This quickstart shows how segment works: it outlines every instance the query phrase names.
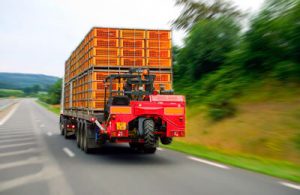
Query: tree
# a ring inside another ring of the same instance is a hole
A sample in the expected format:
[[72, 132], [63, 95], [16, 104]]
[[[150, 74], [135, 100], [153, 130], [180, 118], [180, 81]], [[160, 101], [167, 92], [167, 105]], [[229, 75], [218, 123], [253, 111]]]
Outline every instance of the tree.
[[236, 6], [229, 2], [224, 0], [213, 0], [208, 3], [207, 1], [201, 0], [176, 0], [176, 1], [175, 5], [183, 7], [181, 15], [176, 19], [173, 21], [173, 25], [176, 29], [180, 29], [189, 30], [196, 24], [200, 21], [202, 20], [213, 19], [221, 18], [222, 17], [241, 18], [243, 15], [240, 10], [238, 10]]
[[253, 20], [249, 30], [245, 36], [245, 43], [244, 62], [242, 63], [247, 70], [258, 73], [266, 73], [275, 70], [277, 75], [280, 77], [280, 72], [284, 73], [285, 77], [286, 77], [290, 74], [294, 76], [300, 76], [300, 70], [299, 66], [300, 60], [300, 25], [299, 21], [300, 15], [300, 0], [268, 0], [266, 3], [262, 11]]
[[62, 79], [57, 80], [52, 86], [51, 85], [48, 91], [49, 98], [49, 102], [47, 103], [54, 104], [59, 104], [61, 99], [62, 85]]
[[219, 19], [203, 20], [197, 23], [190, 31], [185, 41], [185, 46], [178, 52], [177, 57], [176, 65], [178, 66], [176, 72], [187, 75], [191, 79], [198, 80], [204, 75], [208, 73], [212, 72], [216, 70], [224, 63], [227, 53], [234, 49], [239, 43], [239, 34], [240, 28], [232, 19], [228, 18], [217, 18]]

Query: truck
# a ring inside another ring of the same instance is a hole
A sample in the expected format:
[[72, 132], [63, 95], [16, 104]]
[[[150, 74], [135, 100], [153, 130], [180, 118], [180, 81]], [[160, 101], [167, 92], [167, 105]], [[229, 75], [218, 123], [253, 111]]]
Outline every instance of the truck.
[[75, 138], [78, 147], [87, 153], [100, 148], [106, 143], [128, 143], [131, 149], [148, 154], [154, 154], [160, 143], [166, 145], [171, 144], [174, 137], [185, 137], [185, 97], [181, 95], [175, 95], [172, 87], [173, 83], [171, 40], [171, 30], [113, 28], [93, 27], [87, 34], [65, 62], [65, 72], [63, 80], [63, 85], [59, 125], [61, 133], [66, 139]]

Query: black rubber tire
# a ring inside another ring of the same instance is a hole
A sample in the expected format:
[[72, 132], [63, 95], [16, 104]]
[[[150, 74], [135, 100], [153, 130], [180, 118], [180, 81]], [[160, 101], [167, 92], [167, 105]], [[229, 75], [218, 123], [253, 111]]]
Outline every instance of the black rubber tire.
[[69, 139], [70, 137], [67, 133], [67, 126], [68, 120], [65, 120], [64, 131], [64, 137], [65, 139]]
[[146, 119], [143, 124], [144, 134], [144, 152], [147, 153], [154, 153], [156, 151], [157, 139], [154, 133], [155, 127], [154, 121], [150, 119]]
[[85, 124], [85, 128], [83, 130], [83, 148], [84, 152], [88, 154], [91, 153], [91, 149], [88, 144], [89, 139], [88, 138], [87, 134], [89, 129], [88, 130], [89, 126], [89, 125], [86, 121]]
[[82, 121], [82, 125], [81, 126], [79, 136], [80, 134], [79, 138], [80, 136], [80, 149], [83, 150], [83, 134], [85, 126], [86, 125], [84, 121]]
[[164, 145], [168, 145], [171, 144], [173, 139], [169, 137], [161, 137], [160, 139], [162, 144]]
[[156, 147], [152, 148], [144, 148], [144, 153], [148, 154], [152, 154], [156, 152]]
[[61, 135], [64, 135], [65, 122], [64, 124], [65, 119], [62, 117], [60, 120], [60, 131]]
[[80, 130], [82, 125], [81, 121], [78, 121], [78, 123], [76, 131], [76, 139], [77, 147], [80, 148]]

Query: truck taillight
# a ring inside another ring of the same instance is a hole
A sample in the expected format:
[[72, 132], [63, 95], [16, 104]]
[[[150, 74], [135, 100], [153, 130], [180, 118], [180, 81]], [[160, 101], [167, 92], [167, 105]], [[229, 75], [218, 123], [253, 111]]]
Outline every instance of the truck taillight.
[[94, 118], [93, 116], [91, 119], [90, 117], [90, 122], [94, 123], [96, 120], [95, 116]]
[[74, 129], [75, 129], [75, 125], [72, 125], [71, 128]]

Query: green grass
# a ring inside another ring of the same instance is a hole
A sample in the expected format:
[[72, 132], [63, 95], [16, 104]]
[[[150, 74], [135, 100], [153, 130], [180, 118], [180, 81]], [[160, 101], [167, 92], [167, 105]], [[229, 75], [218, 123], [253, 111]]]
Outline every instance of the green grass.
[[25, 96], [24, 92], [21, 90], [5, 89], [0, 89], [0, 97], [21, 97]]
[[58, 106], [48, 104], [41, 101], [37, 100], [37, 103], [44, 107], [50, 111], [58, 115], [60, 114], [60, 107]]
[[191, 144], [175, 141], [170, 145], [163, 147], [198, 157], [203, 158], [222, 163], [233, 166], [238, 167], [257, 172], [277, 177], [282, 178], [296, 182], [300, 182], [300, 166], [289, 162], [273, 160], [265, 158], [254, 156], [249, 155], [229, 154], [224, 152], [211, 149], [195, 144]]

